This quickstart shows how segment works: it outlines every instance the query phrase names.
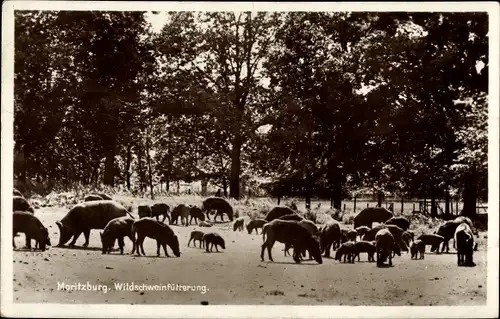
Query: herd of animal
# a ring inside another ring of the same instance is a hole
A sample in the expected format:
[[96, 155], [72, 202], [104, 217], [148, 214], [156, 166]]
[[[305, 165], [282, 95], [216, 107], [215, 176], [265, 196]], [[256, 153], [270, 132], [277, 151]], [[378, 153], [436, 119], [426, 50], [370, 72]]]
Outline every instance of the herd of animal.
[[[235, 211], [229, 202], [219, 197], [210, 197], [204, 200], [201, 207], [181, 204], [171, 210], [169, 204], [138, 205], [138, 220], [125, 207], [105, 194], [92, 194], [85, 197], [84, 202], [76, 205], [60, 220], [56, 222], [60, 233], [58, 247], [64, 246], [71, 240], [68, 246], [73, 246], [83, 232], [85, 238], [84, 247], [89, 245], [90, 230], [95, 229], [103, 229], [100, 235], [103, 254], [110, 253], [117, 240], [120, 253], [123, 254], [124, 238], [128, 237], [134, 245], [130, 254], [145, 255], [143, 244], [146, 237], [156, 240], [158, 257], [161, 247], [168, 258], [167, 245], [172, 250], [175, 256], [180, 257], [179, 239], [170, 225], [178, 225], [179, 218], [185, 227], [194, 223], [201, 227], [211, 227], [210, 215], [215, 214], [214, 221], [218, 215], [223, 222], [225, 214], [233, 224], [233, 231], [244, 231], [245, 227], [249, 235], [260, 230], [264, 241], [261, 247], [261, 260], [264, 261], [264, 253], [267, 248], [269, 260], [273, 261], [271, 250], [276, 242], [285, 244], [284, 254], [289, 256], [289, 249], [293, 248], [292, 259], [299, 264], [309, 252], [309, 259], [321, 264], [323, 257], [328, 257], [335, 251], [334, 259], [346, 263], [355, 263], [355, 259], [360, 260], [360, 253], [366, 253], [370, 262], [375, 262], [380, 265], [386, 262], [391, 266], [394, 256], [401, 256], [401, 251], [409, 252], [412, 259], [424, 258], [426, 246], [430, 246], [432, 252], [449, 251], [448, 241], [454, 238], [454, 247], [457, 251], [457, 265], [462, 266], [473, 266], [473, 251], [478, 249], [474, 239], [473, 225], [470, 219], [462, 216], [443, 223], [434, 233], [422, 234], [416, 238], [407, 218], [393, 215], [389, 210], [381, 207], [366, 208], [355, 216], [353, 228], [346, 228], [333, 218], [321, 225], [305, 219], [292, 209], [285, 206], [278, 206], [271, 209], [263, 219], [253, 219], [246, 223], [243, 217], [233, 220]], [[14, 188], [13, 195], [13, 236], [23, 232], [26, 237], [26, 247], [31, 249], [31, 238], [37, 242], [35, 247], [44, 250], [51, 244], [48, 230], [34, 214], [34, 209], [19, 191]], [[187, 246], [198, 241], [200, 248], [205, 248], [207, 253], [219, 248], [226, 249], [224, 240], [218, 233], [195, 230], [191, 232]]]

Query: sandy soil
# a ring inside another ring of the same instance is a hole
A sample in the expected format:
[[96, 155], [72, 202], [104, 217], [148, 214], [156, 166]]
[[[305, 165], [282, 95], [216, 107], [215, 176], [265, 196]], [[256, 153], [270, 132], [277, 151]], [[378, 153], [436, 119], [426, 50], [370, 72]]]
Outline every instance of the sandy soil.
[[[92, 229], [89, 248], [80, 248], [84, 241], [83, 234], [78, 240], [75, 249], [51, 247], [46, 252], [19, 250], [14, 250], [14, 302], [142, 304], [199, 304], [203, 302], [210, 304], [259, 304], [274, 305], [278, 304], [371, 305], [486, 305], [486, 253], [483, 245], [474, 256], [477, 267], [457, 267], [455, 253], [441, 254], [426, 253], [424, 260], [411, 260], [410, 255], [405, 253], [393, 260], [393, 267], [378, 268], [374, 263], [368, 263], [366, 254], [361, 254], [361, 261], [354, 264], [343, 264], [328, 258], [320, 265], [313, 261], [295, 264], [291, 257], [283, 257], [283, 244], [277, 243], [273, 250], [274, 263], [268, 261], [260, 262], [261, 235], [232, 231], [229, 224], [222, 224], [209, 228], [172, 226], [179, 237], [181, 249], [181, 258], [156, 256], [156, 241], [146, 238], [144, 245], [146, 258], [128, 254], [132, 248], [131, 242], [126, 238], [125, 254], [121, 255], [116, 251], [109, 255], [101, 255], [99, 232]], [[192, 229], [216, 231], [225, 238], [227, 249], [217, 253], [206, 253], [204, 249], [186, 246]], [[173, 289], [164, 291], [133, 291], [115, 290], [115, 284], [128, 283], [155, 285], [205, 285], [209, 291], [181, 291]], [[52, 243], [57, 245], [59, 234], [55, 221], [61, 219], [68, 210], [63, 208], [41, 208], [35, 213], [49, 230]], [[106, 285], [109, 291], [84, 291], [58, 290], [58, 283], [73, 284], [87, 282], [92, 285]], [[15, 238], [17, 247], [24, 247], [24, 233]], [[169, 247], [169, 255], [174, 256]]]

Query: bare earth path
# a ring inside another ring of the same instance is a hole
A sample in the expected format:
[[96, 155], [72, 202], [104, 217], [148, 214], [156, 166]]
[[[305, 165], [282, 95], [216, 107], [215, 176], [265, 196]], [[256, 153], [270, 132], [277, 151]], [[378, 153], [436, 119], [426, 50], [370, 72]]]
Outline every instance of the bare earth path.
[[[354, 264], [342, 264], [332, 259], [324, 259], [322, 266], [311, 260], [296, 265], [291, 258], [283, 256], [283, 244], [277, 243], [273, 249], [274, 263], [267, 262], [260, 262], [260, 248], [263, 236], [241, 232], [233, 232], [227, 223], [210, 228], [172, 226], [180, 239], [181, 257], [156, 257], [156, 242], [146, 238], [144, 246], [147, 257], [128, 256], [132, 246], [127, 238], [124, 256], [115, 251], [110, 255], [101, 255], [99, 235], [97, 229], [91, 232], [89, 249], [51, 248], [44, 252], [14, 251], [14, 302], [162, 304], [199, 304], [203, 301], [213, 304], [274, 304], [375, 305], [422, 305], [484, 305], [486, 301], [486, 253], [483, 246], [474, 256], [477, 267], [457, 267], [455, 254], [426, 254], [424, 260], [411, 260], [409, 255], [405, 253], [393, 260], [394, 266], [390, 268], [377, 268], [373, 262], [368, 264], [366, 254], [361, 254], [361, 261]], [[216, 231], [226, 239], [226, 249], [219, 253], [206, 253], [203, 249], [187, 247], [190, 231], [196, 228], [206, 232]], [[204, 294], [198, 291], [115, 291], [115, 283], [133, 283], [138, 284], [157, 284], [206, 285], [208, 291]], [[55, 221], [63, 217], [68, 210], [61, 208], [44, 208], [36, 214], [49, 229], [52, 244], [56, 246], [59, 236]], [[109, 291], [58, 291], [58, 283], [104, 284], [109, 287]], [[16, 246], [24, 247], [24, 234], [16, 238]], [[83, 234], [76, 242], [80, 247], [84, 241]]]

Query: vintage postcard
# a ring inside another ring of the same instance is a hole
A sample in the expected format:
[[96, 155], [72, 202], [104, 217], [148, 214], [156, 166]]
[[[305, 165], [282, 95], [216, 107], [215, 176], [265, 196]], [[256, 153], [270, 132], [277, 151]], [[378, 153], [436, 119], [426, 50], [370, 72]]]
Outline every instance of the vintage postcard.
[[498, 317], [499, 107], [499, 7], [498, 2], [387, 2], [371, 3], [315, 2], [192, 2], [4, 1], [2, 7], [2, 89], [1, 315], [10, 317], [362, 318], [459, 317]]

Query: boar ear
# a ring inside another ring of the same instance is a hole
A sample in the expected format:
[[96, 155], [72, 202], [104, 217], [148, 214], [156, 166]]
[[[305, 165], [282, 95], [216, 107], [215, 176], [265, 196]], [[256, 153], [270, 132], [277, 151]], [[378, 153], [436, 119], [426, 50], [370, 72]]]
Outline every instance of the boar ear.
[[61, 222], [60, 221], [56, 221], [56, 225], [60, 228], [63, 228], [63, 226]]
[[101, 232], [99, 232], [101, 239], [103, 237], [103, 233]]

